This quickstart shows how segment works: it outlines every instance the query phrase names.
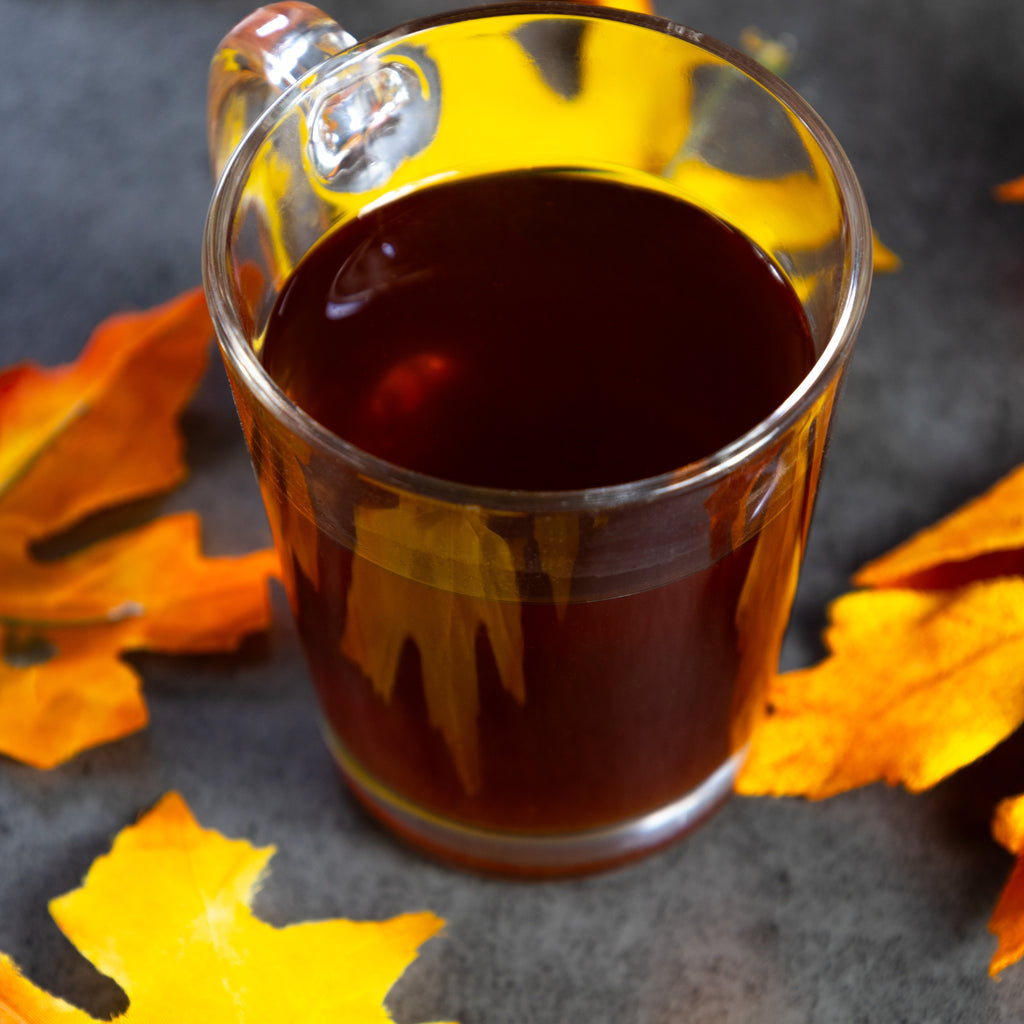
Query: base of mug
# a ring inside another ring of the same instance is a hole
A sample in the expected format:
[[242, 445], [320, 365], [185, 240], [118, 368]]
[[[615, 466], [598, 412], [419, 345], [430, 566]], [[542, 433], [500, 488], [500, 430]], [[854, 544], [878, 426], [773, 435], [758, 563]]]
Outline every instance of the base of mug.
[[533, 834], [484, 829], [446, 820], [401, 799], [366, 774], [330, 730], [325, 728], [327, 742], [350, 790], [371, 815], [404, 840], [430, 856], [467, 868], [494, 874], [536, 878], [586, 874], [619, 866], [657, 851], [678, 840], [699, 826], [728, 800], [747, 751], [743, 749], [721, 765], [705, 782], [665, 807], [614, 825], [580, 832]]

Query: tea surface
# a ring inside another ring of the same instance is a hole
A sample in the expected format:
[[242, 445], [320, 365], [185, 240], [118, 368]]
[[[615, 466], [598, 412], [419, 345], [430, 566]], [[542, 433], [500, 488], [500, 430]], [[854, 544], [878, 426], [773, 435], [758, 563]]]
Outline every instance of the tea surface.
[[659, 193], [583, 176], [519, 173], [462, 180], [414, 192], [360, 216], [323, 240], [295, 271], [280, 297], [266, 334], [262, 357], [268, 372], [294, 401], [337, 435], [392, 463], [458, 482], [510, 489], [576, 489], [631, 481], [676, 469], [731, 442], [771, 413], [799, 383], [814, 361], [812, 341], [798, 300], [767, 258], [742, 235], [695, 207]]

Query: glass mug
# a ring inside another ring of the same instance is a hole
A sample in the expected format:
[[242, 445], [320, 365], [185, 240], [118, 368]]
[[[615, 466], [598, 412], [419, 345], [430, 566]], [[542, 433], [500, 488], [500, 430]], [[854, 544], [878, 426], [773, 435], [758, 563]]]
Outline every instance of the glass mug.
[[[301, 3], [278, 3], [255, 12], [226, 36], [211, 66], [209, 130], [216, 183], [204, 244], [204, 278], [208, 301], [282, 565], [283, 576], [321, 709], [326, 739], [351, 790], [375, 817], [422, 850], [466, 866], [529, 876], [583, 872], [628, 861], [684, 835], [727, 799], [762, 709], [790, 611], [837, 392], [864, 312], [871, 275], [871, 234], [864, 199], [848, 161], [822, 121], [790, 88], [748, 58], [705, 36], [659, 18], [609, 9], [546, 2], [503, 4], [422, 19], [357, 43], [319, 10]], [[685, 200], [741, 231], [766, 254], [799, 298], [814, 345], [814, 365], [782, 403], [739, 437], [698, 459], [632, 482], [566, 490], [529, 490], [469, 485], [393, 464], [332, 433], [298, 407], [269, 376], [261, 357], [268, 321], [288, 276], [325, 234], [396, 198], [443, 181], [544, 169], [615, 181]]]

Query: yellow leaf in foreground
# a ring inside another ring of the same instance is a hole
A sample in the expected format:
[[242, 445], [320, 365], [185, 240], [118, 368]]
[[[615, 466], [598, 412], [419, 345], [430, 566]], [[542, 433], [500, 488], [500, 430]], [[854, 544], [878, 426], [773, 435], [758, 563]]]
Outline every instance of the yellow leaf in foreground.
[[[213, 1024], [301, 1021], [305, 1024], [351, 1022], [387, 1024], [391, 1019], [383, 1005], [385, 995], [415, 956], [418, 947], [443, 926], [431, 913], [406, 914], [384, 922], [358, 922], [336, 919], [273, 927], [252, 916], [250, 905], [273, 848], [258, 849], [199, 827], [181, 797], [171, 793], [138, 822], [118, 835], [111, 853], [95, 861], [81, 888], [51, 902], [51, 913], [66, 936], [102, 972], [117, 982], [129, 996], [129, 1009], [116, 1020], [124, 1024], [168, 1024], [179, 1021]], [[0, 956], [0, 1024], [85, 1024], [94, 1018], [38, 989], [18, 973], [10, 959]]]
[[989, 751], [1024, 723], [1024, 578], [1007, 578], [980, 582], [950, 591], [889, 590], [854, 592], [835, 601], [825, 639], [832, 654], [819, 665], [777, 677], [769, 695], [771, 712], [754, 735], [750, 756], [736, 786], [744, 794], [802, 795], [818, 799], [881, 780], [921, 791]]

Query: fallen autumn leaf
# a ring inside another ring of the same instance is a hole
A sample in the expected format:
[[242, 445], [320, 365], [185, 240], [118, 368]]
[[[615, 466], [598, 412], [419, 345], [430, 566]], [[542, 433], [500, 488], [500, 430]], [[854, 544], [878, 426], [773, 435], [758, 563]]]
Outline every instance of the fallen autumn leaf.
[[233, 649], [246, 634], [265, 628], [270, 618], [267, 578], [276, 572], [277, 558], [268, 550], [234, 558], [204, 559], [199, 552], [199, 520], [190, 514], [169, 517], [52, 562], [38, 560], [32, 545], [63, 532], [97, 510], [171, 488], [185, 475], [178, 418], [205, 369], [212, 330], [201, 291], [195, 290], [151, 311], [109, 318], [98, 328], [76, 362], [51, 370], [23, 363], [0, 374], [0, 752], [40, 768], [51, 768], [86, 748], [124, 736], [144, 726], [148, 717], [136, 674], [119, 658], [123, 652], [142, 649], [171, 653]]
[[[96, 968], [117, 982], [129, 997], [129, 1008], [115, 1020], [123, 1024], [164, 1024], [173, 1019], [211, 1024], [301, 1021], [307, 1024], [347, 1021], [386, 1024], [392, 1020], [383, 1005], [384, 998], [425, 941], [438, 932], [444, 923], [431, 913], [406, 914], [383, 922], [356, 922], [340, 919], [307, 922], [276, 928], [256, 918], [249, 909], [274, 848], [259, 849], [199, 827], [181, 796], [171, 792], [137, 823], [118, 834], [110, 853], [95, 860], [81, 888], [52, 901], [49, 909], [62, 932]], [[21, 974], [10, 958], [0, 953], [0, 1024], [93, 1024], [92, 1016], [40, 989]]]
[[[817, 666], [776, 676], [768, 693], [766, 714], [754, 735], [750, 756], [737, 782], [737, 791], [749, 795], [790, 795], [819, 799], [878, 781], [924, 790], [989, 752], [1024, 724], [1024, 542], [1024, 467], [1014, 470], [985, 493], [857, 572], [855, 583], [875, 588], [848, 593], [833, 603], [825, 638], [831, 654]], [[993, 976], [1024, 955], [1024, 867], [1019, 859], [988, 926], [1000, 939], [989, 968]], [[1024, 796], [1001, 803], [993, 827], [998, 840], [1019, 856], [1024, 848]]]
[[1024, 956], [1024, 794], [1001, 801], [997, 808], [993, 823], [993, 834], [1001, 844], [1018, 858], [1014, 869], [1002, 892], [989, 924], [989, 930], [998, 937], [998, 948], [991, 961], [989, 971], [992, 976], [999, 974], [1003, 969]]

